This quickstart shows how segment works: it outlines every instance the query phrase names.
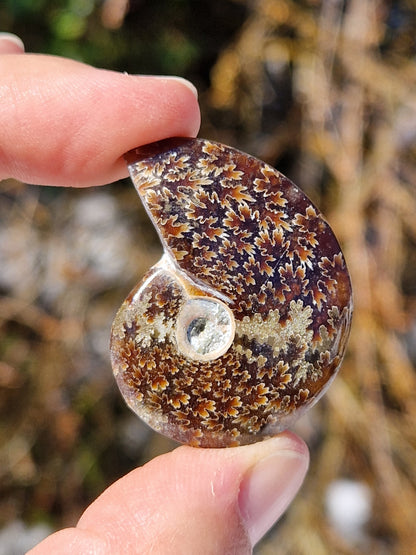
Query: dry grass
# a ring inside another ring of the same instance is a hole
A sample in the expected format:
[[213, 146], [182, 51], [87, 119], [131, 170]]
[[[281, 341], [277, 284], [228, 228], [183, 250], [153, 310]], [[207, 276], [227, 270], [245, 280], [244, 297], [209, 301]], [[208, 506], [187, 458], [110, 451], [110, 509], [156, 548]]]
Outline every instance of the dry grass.
[[[388, 41], [388, 5], [368, 0], [352, 0], [344, 7], [342, 2], [309, 3], [309, 9], [301, 8], [299, 2], [266, 0], [253, 3], [252, 12], [236, 41], [224, 52], [214, 68], [210, 100], [216, 108], [231, 111], [242, 124], [249, 142], [260, 136], [257, 154], [275, 162], [288, 151], [296, 151], [296, 160], [290, 168], [296, 181], [307, 190], [325, 212], [340, 239], [351, 271], [355, 300], [355, 312], [349, 349], [342, 371], [319, 409], [311, 439], [313, 451], [311, 472], [300, 497], [284, 521], [259, 552], [272, 554], [278, 545], [280, 553], [410, 553], [416, 544], [415, 520], [416, 516], [416, 375], [405, 339], [415, 322], [416, 166], [416, 65], [409, 55], [415, 38], [405, 33]], [[324, 517], [323, 498], [329, 483], [338, 477], [349, 477], [369, 485], [372, 491], [373, 513], [366, 538], [356, 546], [337, 537]], [[279, 86], [290, 77], [293, 97], [279, 127], [264, 134], [264, 112], [268, 102], [279, 102]]]
[[[410, 553], [416, 544], [416, 254], [416, 123], [415, 4], [403, 1], [394, 6], [377, 0], [323, 1], [260, 0], [247, 2], [247, 17], [241, 29], [221, 53], [211, 71], [211, 87], [200, 92], [204, 121], [201, 135], [231, 143], [278, 166], [298, 183], [325, 213], [342, 244], [352, 277], [355, 299], [355, 311], [349, 348], [342, 370], [324, 400], [298, 426], [312, 449], [312, 469], [300, 495], [280, 524], [257, 549], [261, 554]], [[2, 425], [0, 432], [0, 517], [3, 522], [22, 516], [29, 522], [52, 515], [54, 525], [72, 524], [85, 504], [115, 477], [171, 445], [160, 438], [149, 438], [147, 430], [127, 414], [114, 388], [107, 353], [107, 337], [113, 313], [137, 277], [158, 258], [157, 243], [131, 190], [121, 188], [103, 191], [72, 191], [56, 195], [10, 181], [3, 184], [0, 226], [1, 285], [0, 312], [0, 402]], [[324, 500], [328, 485], [342, 476], [369, 485], [372, 497], [372, 515], [362, 538], [355, 542], [339, 536], [327, 517]], [[102, 221], [90, 222], [84, 199], [100, 202], [107, 216]], [[106, 274], [108, 248], [114, 265]]]

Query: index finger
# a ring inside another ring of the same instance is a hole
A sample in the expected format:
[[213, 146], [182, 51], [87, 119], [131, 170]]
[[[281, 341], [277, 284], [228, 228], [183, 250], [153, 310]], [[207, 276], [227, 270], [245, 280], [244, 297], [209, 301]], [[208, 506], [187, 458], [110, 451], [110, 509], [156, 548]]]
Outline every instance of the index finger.
[[199, 130], [200, 116], [196, 95], [189, 83], [181, 79], [149, 76], [135, 76], [95, 68], [69, 59], [33, 54], [7, 54], [0, 57], [0, 179], [11, 177], [30, 183], [69, 186], [101, 185], [127, 176], [123, 154], [134, 147], [172, 136], [195, 136]]

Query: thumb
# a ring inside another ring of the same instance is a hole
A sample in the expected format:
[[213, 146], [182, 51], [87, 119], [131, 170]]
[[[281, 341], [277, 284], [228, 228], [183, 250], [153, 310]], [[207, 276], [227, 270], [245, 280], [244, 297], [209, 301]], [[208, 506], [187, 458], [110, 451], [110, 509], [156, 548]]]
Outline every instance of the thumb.
[[308, 452], [304, 442], [289, 432], [276, 437], [250, 446], [225, 449], [200, 449], [181, 447], [170, 453], [159, 457], [122, 478], [105, 491], [84, 513], [76, 528], [63, 530], [49, 537], [31, 551], [31, 555], [51, 553], [69, 554], [80, 553], [109, 554], [160, 553], [203, 554], [251, 553], [252, 547], [283, 513], [301, 485], [308, 466]]

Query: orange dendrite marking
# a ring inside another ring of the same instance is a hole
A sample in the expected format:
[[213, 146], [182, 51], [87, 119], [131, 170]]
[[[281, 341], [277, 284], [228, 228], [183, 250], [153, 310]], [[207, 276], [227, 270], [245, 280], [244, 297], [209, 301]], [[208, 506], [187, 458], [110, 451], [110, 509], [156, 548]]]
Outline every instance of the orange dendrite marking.
[[166, 389], [166, 388], [169, 384], [168, 380], [163, 376], [156, 376], [152, 381], [152, 382], [151, 386], [152, 390], [158, 390], [160, 391]]
[[175, 408], [180, 408], [181, 405], [187, 405], [190, 398], [190, 396], [189, 395], [179, 391], [175, 394], [169, 399], [170, 404]]
[[242, 407], [243, 404], [239, 396], [235, 397], [232, 397], [227, 400], [224, 404], [224, 413], [228, 414], [230, 416], [237, 416], [238, 412], [238, 408]]
[[202, 418], [206, 418], [210, 415], [208, 411], [212, 411], [211, 412], [215, 411], [215, 401], [206, 399], [202, 399], [198, 404], [195, 410]]
[[228, 209], [226, 216], [223, 221], [223, 225], [232, 229], [239, 229], [241, 226], [243, 218], [237, 214], [234, 210], [230, 209], [229, 211]]
[[189, 230], [189, 223], [176, 223], [178, 219], [178, 215], [174, 215], [169, 217], [163, 225], [164, 233], [166, 235], [172, 237], [182, 238], [184, 233]]

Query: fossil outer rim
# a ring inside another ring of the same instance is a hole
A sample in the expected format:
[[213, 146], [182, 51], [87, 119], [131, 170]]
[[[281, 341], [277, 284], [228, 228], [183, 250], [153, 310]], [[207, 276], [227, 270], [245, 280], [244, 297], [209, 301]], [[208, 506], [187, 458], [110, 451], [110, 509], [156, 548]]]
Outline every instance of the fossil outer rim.
[[[344, 258], [332, 230], [314, 205], [298, 187], [272, 167], [251, 156], [221, 144], [201, 139], [174, 138], [135, 149], [126, 155], [132, 179], [164, 246], [165, 254], [127, 298], [116, 317], [112, 332], [111, 348], [113, 368], [120, 389], [130, 407], [154, 429], [184, 443], [207, 447], [219, 447], [245, 444], [273, 435], [290, 425], [322, 396], [338, 371], [345, 349], [350, 327], [352, 310], [351, 284]], [[205, 297], [225, 302], [234, 315], [235, 337], [228, 350], [214, 360], [197, 360], [187, 357], [178, 345], [177, 318], [186, 302], [192, 297]]]

